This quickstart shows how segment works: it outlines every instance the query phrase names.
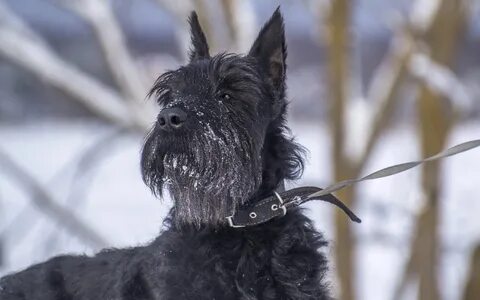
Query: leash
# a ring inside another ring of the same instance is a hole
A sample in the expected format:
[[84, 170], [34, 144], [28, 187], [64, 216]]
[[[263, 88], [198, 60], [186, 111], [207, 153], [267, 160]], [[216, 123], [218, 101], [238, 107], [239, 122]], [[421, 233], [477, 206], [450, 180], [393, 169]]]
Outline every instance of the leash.
[[264, 223], [276, 217], [286, 216], [287, 210], [313, 200], [319, 200], [331, 203], [342, 209], [353, 222], [361, 223], [361, 221], [348, 207], [332, 194], [334, 192], [344, 188], [364, 181], [377, 179], [387, 177], [409, 170], [422, 164], [456, 155], [470, 150], [480, 146], [480, 139], [470, 141], [456, 145], [427, 158], [420, 160], [398, 164], [381, 169], [360, 178], [341, 181], [333, 184], [323, 189], [315, 187], [300, 187], [279, 193], [274, 192], [272, 196], [263, 199], [259, 202], [252, 206], [238, 209], [232, 216], [226, 217], [230, 227], [237, 228], [252, 226]]

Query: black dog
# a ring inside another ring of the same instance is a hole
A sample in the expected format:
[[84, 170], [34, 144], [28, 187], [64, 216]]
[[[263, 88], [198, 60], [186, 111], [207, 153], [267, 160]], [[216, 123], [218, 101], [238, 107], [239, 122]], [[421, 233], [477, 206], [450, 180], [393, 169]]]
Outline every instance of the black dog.
[[[248, 55], [221, 54], [211, 58], [207, 42], [194, 12], [190, 18], [192, 45], [189, 64], [159, 77], [151, 92], [162, 107], [154, 127], [148, 136], [142, 154], [142, 171], [145, 182], [157, 195], [167, 191], [176, 203], [165, 223], [165, 229], [155, 241], [144, 247], [119, 250], [106, 250], [93, 257], [78, 256], [57, 257], [16, 274], [3, 278], [0, 283], [0, 299], [6, 300], [50, 299], [54, 300], [139, 299], [330, 299], [325, 277], [327, 266], [326, 258], [318, 251], [327, 244], [299, 209], [290, 209], [286, 215], [254, 226], [236, 228], [230, 217], [243, 208], [266, 203], [263, 199], [283, 190], [283, 180], [299, 178], [303, 170], [302, 149], [286, 136], [285, 116], [287, 104], [285, 99], [286, 49], [282, 16], [278, 9], [260, 32]], [[280, 209], [274, 203], [272, 210]], [[258, 214], [249, 214], [253, 220]]]

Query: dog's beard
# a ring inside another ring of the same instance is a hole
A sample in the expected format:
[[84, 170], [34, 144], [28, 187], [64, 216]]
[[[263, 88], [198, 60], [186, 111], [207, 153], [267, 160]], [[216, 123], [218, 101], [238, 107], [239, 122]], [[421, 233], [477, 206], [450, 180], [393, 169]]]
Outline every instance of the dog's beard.
[[179, 143], [182, 151], [167, 151], [163, 152], [158, 143], [159, 136], [150, 137], [151, 143], [147, 142], [145, 151], [150, 143], [151, 152], [143, 157], [147, 158], [143, 165], [144, 178], [153, 190], [161, 194], [163, 190], [167, 190], [175, 204], [174, 211], [174, 220], [177, 225], [188, 223], [198, 227], [204, 224], [214, 225], [226, 222], [226, 217], [232, 215], [236, 207], [245, 202], [254, 194], [261, 184], [261, 167], [260, 149], [255, 145], [253, 137], [223, 125], [219, 132], [214, 131], [207, 123], [206, 130], [175, 139], [175, 143]]

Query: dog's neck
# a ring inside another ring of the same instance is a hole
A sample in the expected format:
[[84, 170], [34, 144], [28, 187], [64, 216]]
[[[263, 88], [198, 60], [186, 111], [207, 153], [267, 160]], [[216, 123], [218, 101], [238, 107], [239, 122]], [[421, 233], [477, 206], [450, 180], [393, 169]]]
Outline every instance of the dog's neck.
[[282, 116], [273, 121], [270, 125], [265, 136], [264, 145], [262, 149], [262, 182], [257, 190], [249, 200], [249, 205], [267, 197], [271, 196], [274, 191], [280, 192], [285, 190], [285, 180], [296, 179], [302, 171], [303, 166], [302, 155], [303, 149], [291, 139], [285, 136], [285, 131], [289, 130], [284, 124], [284, 120]]
[[258, 189], [249, 200], [247, 204], [254, 204], [264, 198], [271, 196], [275, 191], [280, 192], [285, 191], [285, 180], [289, 179], [293, 179], [295, 171], [294, 172], [293, 161], [298, 157], [296, 152], [297, 147], [294, 143], [285, 137], [281, 129], [278, 128], [267, 134], [262, 152], [263, 160], [262, 182]]

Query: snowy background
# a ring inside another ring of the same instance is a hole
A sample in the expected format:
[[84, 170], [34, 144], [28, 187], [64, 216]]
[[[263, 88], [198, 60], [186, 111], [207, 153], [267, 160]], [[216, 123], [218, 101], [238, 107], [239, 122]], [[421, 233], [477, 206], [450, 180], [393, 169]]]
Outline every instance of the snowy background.
[[[0, 245], [1, 255], [0, 276], [62, 253], [95, 253], [102, 244], [111, 247], [126, 247], [147, 243], [156, 236], [171, 203], [154, 198], [141, 180], [139, 164], [143, 135], [136, 132], [119, 132], [118, 127], [106, 122], [79, 102], [65, 100], [69, 95], [0, 52], [0, 153], [11, 160], [46, 190], [53, 201], [73, 212], [78, 219], [92, 230], [101, 242], [89, 242], [52, 217], [51, 212], [31, 199], [35, 196], [0, 163]], [[358, 299], [390, 299], [402, 274], [405, 262], [409, 255], [414, 221], [423, 208], [419, 168], [392, 177], [360, 184], [358, 191], [359, 200], [353, 209], [363, 220], [362, 224], [353, 226], [355, 235], [357, 274], [356, 289]], [[310, 185], [325, 186], [332, 183], [331, 142], [327, 121], [327, 91], [325, 69], [326, 55], [324, 46], [318, 42], [317, 16], [308, 11], [318, 3], [305, 1], [282, 1], [289, 47], [289, 72], [290, 124], [293, 134], [309, 151], [304, 177], [289, 186]], [[480, 150], [475, 150], [445, 160], [442, 164], [441, 215], [439, 227], [441, 245], [438, 277], [443, 299], [461, 299], [473, 249], [480, 241], [480, 191]], [[393, 21], [399, 15], [406, 14], [415, 1], [356, 0], [354, 6], [352, 34], [355, 38], [352, 44], [354, 63], [350, 71], [354, 78], [352, 90], [352, 108], [349, 112], [349, 128], [356, 129], [348, 150], [354, 152], [364, 138], [365, 122], [372, 116], [370, 104], [362, 95], [388, 47]], [[83, 20], [54, 1], [22, 0], [2, 1], [9, 9], [44, 38], [61, 57], [107, 85], [115, 86], [115, 79], [110, 76], [92, 32]], [[112, 0], [114, 11], [137, 63], [154, 75], [183, 62], [182, 32], [177, 32], [187, 24], [153, 1]], [[480, 137], [480, 17], [478, 1], [473, 1], [465, 36], [452, 74], [461, 84], [461, 96], [455, 106], [459, 117], [448, 139], [447, 146]], [[382, 135], [366, 165], [364, 174], [389, 165], [421, 158], [415, 111], [415, 95], [408, 81], [397, 96], [402, 100], [387, 131]], [[335, 241], [332, 207], [327, 204], [308, 204], [308, 213], [331, 243], [328, 255], [334, 255]], [[254, 33], [279, 3], [275, 1], [244, 1], [251, 15], [241, 11], [250, 21]], [[216, 29], [217, 49], [228, 48], [227, 32]], [[208, 4], [212, 16], [222, 12], [213, 1]], [[248, 49], [248, 42], [239, 40], [238, 49]], [[415, 299], [415, 293], [406, 292], [405, 299]], [[335, 267], [332, 262], [332, 281], [335, 282]], [[0, 44], [4, 24], [0, 19]]]

